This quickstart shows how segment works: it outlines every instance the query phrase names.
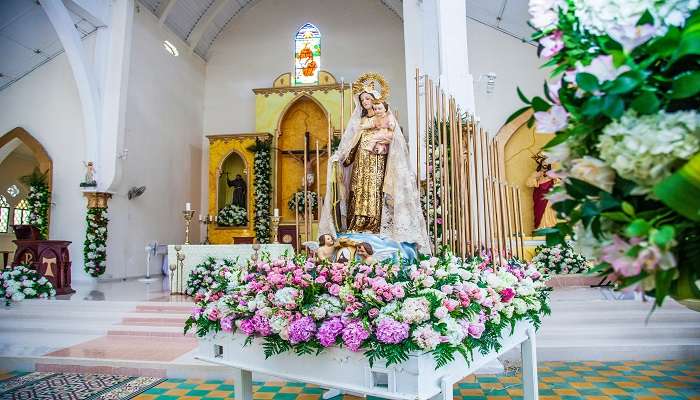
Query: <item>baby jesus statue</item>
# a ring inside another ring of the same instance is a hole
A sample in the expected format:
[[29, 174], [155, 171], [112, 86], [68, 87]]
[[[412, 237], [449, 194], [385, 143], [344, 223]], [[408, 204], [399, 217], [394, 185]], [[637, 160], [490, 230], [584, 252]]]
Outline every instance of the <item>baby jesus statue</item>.
[[374, 131], [371, 139], [365, 143], [364, 149], [375, 154], [388, 154], [389, 146], [393, 138], [393, 132], [395, 128], [395, 123], [392, 117], [388, 114], [389, 106], [386, 102], [375, 102], [373, 106], [374, 116], [369, 119], [363, 128]]

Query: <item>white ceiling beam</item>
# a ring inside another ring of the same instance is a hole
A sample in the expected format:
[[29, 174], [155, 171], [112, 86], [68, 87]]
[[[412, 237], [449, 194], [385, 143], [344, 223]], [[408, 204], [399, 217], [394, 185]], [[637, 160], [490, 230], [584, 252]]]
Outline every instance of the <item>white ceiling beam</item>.
[[160, 25], [164, 24], [164, 23], [176, 2], [178, 0], [163, 0], [156, 11], [156, 15], [158, 15]]
[[209, 7], [205, 13], [196, 24], [189, 36], [187, 41], [190, 48], [192, 51], [197, 46], [203, 35], [211, 25], [216, 17], [221, 13], [232, 0], [215, 0], [215, 2]]
[[70, 11], [86, 20], [96, 27], [102, 27], [107, 25], [106, 23], [109, 13], [109, 2], [98, 0], [63, 0], [65, 7]]

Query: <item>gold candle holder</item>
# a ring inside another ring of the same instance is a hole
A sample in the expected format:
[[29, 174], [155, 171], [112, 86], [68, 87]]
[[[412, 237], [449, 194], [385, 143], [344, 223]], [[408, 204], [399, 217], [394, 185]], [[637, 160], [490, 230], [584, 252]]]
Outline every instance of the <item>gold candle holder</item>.
[[182, 211], [184, 219], [185, 219], [185, 240], [184, 244], [189, 246], [190, 242], [189, 235], [190, 228], [190, 224], [194, 216], [195, 212], [195, 210], [186, 210]]
[[211, 215], [206, 215], [204, 216], [200, 215], [199, 218], [199, 222], [205, 226], [205, 238], [203, 242], [200, 243], [204, 245], [209, 245], [210, 243], [208, 235], [208, 226], [211, 224], [215, 223], [217, 220], [217, 216]]
[[278, 232], [280, 220], [280, 216], [272, 216], [271, 219], [271, 226], [273, 239], [272, 241], [274, 244], [278, 244], [279, 242], [278, 236]]

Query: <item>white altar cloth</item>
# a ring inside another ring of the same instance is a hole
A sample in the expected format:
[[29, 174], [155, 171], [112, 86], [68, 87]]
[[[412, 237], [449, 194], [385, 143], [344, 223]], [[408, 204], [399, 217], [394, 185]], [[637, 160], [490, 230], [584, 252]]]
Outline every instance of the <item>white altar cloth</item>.
[[[298, 356], [293, 353], [280, 354], [265, 360], [262, 338], [256, 338], [249, 346], [243, 347], [247, 335], [219, 332], [199, 339], [199, 359], [216, 364], [232, 367], [235, 381], [235, 399], [240, 400], [252, 400], [252, 371], [293, 381], [304, 382], [361, 394], [396, 400], [422, 400], [433, 399], [453, 400], [453, 385], [511, 349], [520, 345], [523, 365], [522, 370], [523, 394], [525, 400], [534, 400], [538, 398], [535, 328], [528, 322], [520, 321], [516, 325], [512, 335], [500, 337], [501, 350], [484, 355], [475, 350], [473, 361], [468, 365], [458, 353], [453, 362], [436, 370], [436, 364], [431, 354], [419, 353], [410, 354], [408, 361], [386, 367], [383, 361], [376, 362], [372, 368], [362, 353], [336, 347], [328, 349], [316, 356], [312, 355]], [[510, 330], [506, 328], [504, 335], [510, 334]]]
[[[180, 285], [180, 276], [182, 279], [182, 288], [184, 289], [187, 280], [192, 269], [209, 257], [220, 259], [227, 258], [235, 261], [238, 256], [239, 261], [242, 262], [252, 257], [255, 252], [251, 244], [234, 244], [230, 245], [182, 245], [180, 252], [185, 255], [184, 264], [184, 269], [180, 275], [174, 272], [172, 282], [171, 293], [176, 292]], [[273, 259], [282, 256], [286, 251], [290, 256], [294, 256], [294, 248], [289, 244], [261, 244], [259, 255], [266, 251]], [[168, 265], [177, 264], [175, 245], [168, 245]]]

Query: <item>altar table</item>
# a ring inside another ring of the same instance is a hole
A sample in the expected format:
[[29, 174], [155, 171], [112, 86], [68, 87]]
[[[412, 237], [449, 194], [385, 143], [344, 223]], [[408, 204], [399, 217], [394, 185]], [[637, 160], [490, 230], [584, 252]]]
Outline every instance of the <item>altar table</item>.
[[[185, 254], [183, 269], [180, 274], [173, 272], [171, 282], [170, 293], [176, 293], [181, 286], [184, 290], [190, 272], [198, 265], [210, 257], [218, 259], [230, 259], [234, 261], [238, 258], [240, 262], [244, 262], [253, 256], [255, 252], [252, 244], [235, 244], [231, 245], [181, 245], [180, 253]], [[289, 256], [294, 256], [294, 248], [289, 244], [260, 244], [259, 254], [266, 252], [270, 254], [272, 259], [282, 256], [286, 251]], [[167, 261], [168, 265], [177, 264], [175, 245], [168, 245]]]
[[519, 321], [512, 333], [506, 328], [500, 340], [502, 347], [499, 351], [484, 355], [475, 350], [472, 362], [468, 365], [460, 355], [456, 354], [454, 361], [438, 369], [432, 355], [420, 352], [412, 353], [408, 361], [386, 367], [384, 361], [375, 362], [372, 368], [362, 352], [353, 352], [344, 348], [332, 347], [317, 355], [298, 356], [294, 353], [287, 353], [265, 358], [262, 338], [255, 338], [250, 345], [244, 346], [247, 336], [240, 333], [233, 334], [223, 332], [211, 333], [199, 340], [199, 354], [198, 359], [220, 365], [231, 367], [235, 383], [235, 399], [240, 400], [252, 400], [252, 371], [297, 382], [302, 382], [388, 399], [402, 400], [453, 399], [453, 385], [516, 346], [520, 346], [523, 366], [522, 371], [523, 394], [524, 400], [534, 400], [538, 398], [538, 385], [535, 334], [535, 327], [527, 321]]

